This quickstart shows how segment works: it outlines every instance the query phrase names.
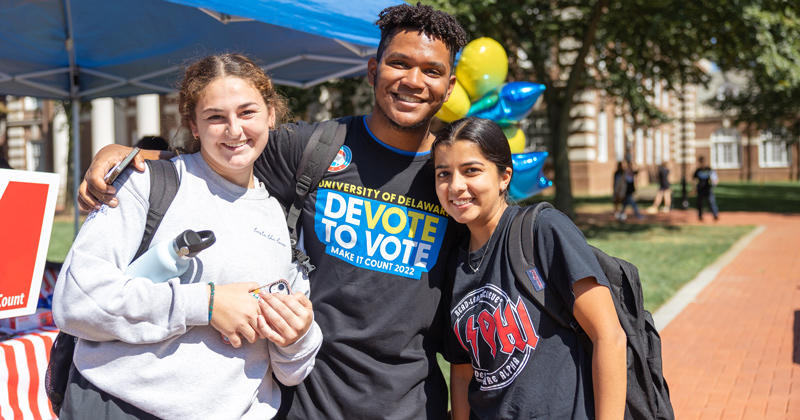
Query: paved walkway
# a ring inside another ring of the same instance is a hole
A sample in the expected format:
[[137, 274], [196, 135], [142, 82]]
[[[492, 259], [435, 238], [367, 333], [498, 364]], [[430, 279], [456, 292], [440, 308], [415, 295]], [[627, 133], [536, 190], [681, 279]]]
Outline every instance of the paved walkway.
[[696, 211], [674, 211], [668, 214], [647, 215], [646, 223], [655, 220], [673, 224], [721, 224], [752, 225], [761, 227], [736, 244], [737, 249], [722, 257], [686, 288], [697, 290], [677, 294], [675, 300], [664, 305], [680, 308], [666, 318], [669, 322], [664, 329], [660, 324], [665, 377], [669, 385], [677, 420], [758, 419], [800, 419], [800, 215], [783, 215], [763, 213], [722, 213], [719, 222], [712, 221], [709, 213], [703, 222], [697, 221]]

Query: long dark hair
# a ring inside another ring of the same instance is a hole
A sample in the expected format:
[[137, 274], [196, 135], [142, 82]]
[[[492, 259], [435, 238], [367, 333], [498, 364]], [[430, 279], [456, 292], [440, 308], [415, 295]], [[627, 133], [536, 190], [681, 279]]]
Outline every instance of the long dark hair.
[[[513, 168], [510, 146], [507, 137], [499, 126], [491, 120], [475, 117], [468, 117], [454, 121], [443, 128], [438, 134], [431, 147], [431, 156], [434, 161], [437, 147], [442, 146], [449, 146], [458, 141], [468, 141], [477, 145], [484, 158], [495, 165], [500, 175], [504, 174], [507, 168]], [[504, 196], [508, 197], [508, 188], [503, 191]]]

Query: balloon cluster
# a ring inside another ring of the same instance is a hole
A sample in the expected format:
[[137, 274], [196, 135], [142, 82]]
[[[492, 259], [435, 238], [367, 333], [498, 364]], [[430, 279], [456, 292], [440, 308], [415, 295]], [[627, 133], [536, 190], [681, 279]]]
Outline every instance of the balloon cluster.
[[511, 197], [516, 200], [523, 200], [552, 185], [552, 181], [547, 180], [541, 170], [548, 152], [522, 153], [526, 143], [525, 135], [519, 127], [519, 121], [527, 116], [544, 90], [544, 85], [527, 82], [505, 82], [508, 71], [508, 59], [503, 47], [493, 39], [484, 37], [476, 39], [467, 44], [462, 51], [456, 69], [457, 82], [450, 97], [437, 114], [438, 118], [448, 123], [464, 117], [473, 116], [492, 120], [501, 126], [508, 139], [512, 154], [514, 174], [509, 190]]

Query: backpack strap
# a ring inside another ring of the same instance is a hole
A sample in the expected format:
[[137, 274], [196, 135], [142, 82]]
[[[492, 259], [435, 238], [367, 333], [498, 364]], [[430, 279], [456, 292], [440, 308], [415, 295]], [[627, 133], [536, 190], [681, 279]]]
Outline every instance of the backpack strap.
[[[140, 246], [132, 260], [135, 260], [148, 250], [153, 236], [176, 194], [179, 187], [179, 179], [176, 167], [172, 161], [166, 160], [146, 160], [150, 175], [149, 211], [147, 215], [145, 229]], [[69, 381], [69, 373], [73, 364], [74, 349], [78, 339], [61, 330], [53, 342], [45, 378], [45, 388], [48, 398], [51, 402], [53, 410], [57, 416], [60, 412]]]
[[315, 269], [308, 256], [297, 247], [299, 233], [298, 222], [307, 196], [316, 189], [322, 178], [344, 143], [348, 126], [354, 117], [350, 116], [340, 119], [326, 121], [317, 125], [312, 134], [305, 148], [296, 173], [296, 193], [295, 198], [287, 214], [287, 223], [290, 235], [293, 256], [305, 269], [307, 274]]
[[135, 255], [134, 260], [147, 251], [152, 240], [154, 234], [160, 224], [163, 217], [170, 206], [178, 190], [180, 183], [177, 170], [173, 162], [169, 160], [145, 160], [149, 170], [150, 176], [150, 184], [149, 207], [146, 222], [145, 229], [140, 246]]
[[546, 279], [536, 267], [535, 259], [534, 228], [536, 220], [540, 212], [546, 209], [555, 208], [549, 203], [543, 202], [533, 206], [524, 207], [517, 213], [512, 221], [508, 238], [509, 257], [516, 281], [527, 292], [534, 302], [538, 306], [562, 327], [572, 329], [578, 336], [579, 340], [590, 354], [593, 346], [591, 341], [563, 300], [556, 294], [548, 291]]

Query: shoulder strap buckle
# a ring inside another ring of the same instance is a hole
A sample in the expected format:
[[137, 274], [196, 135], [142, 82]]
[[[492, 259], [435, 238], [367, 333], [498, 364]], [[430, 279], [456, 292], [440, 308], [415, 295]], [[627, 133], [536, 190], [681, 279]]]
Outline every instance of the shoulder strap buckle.
[[311, 272], [315, 270], [316, 267], [311, 263], [310, 259], [304, 252], [294, 246], [296, 246], [296, 241], [293, 241], [293, 248], [292, 253], [295, 260], [302, 266], [304, 270], [307, 275]]

